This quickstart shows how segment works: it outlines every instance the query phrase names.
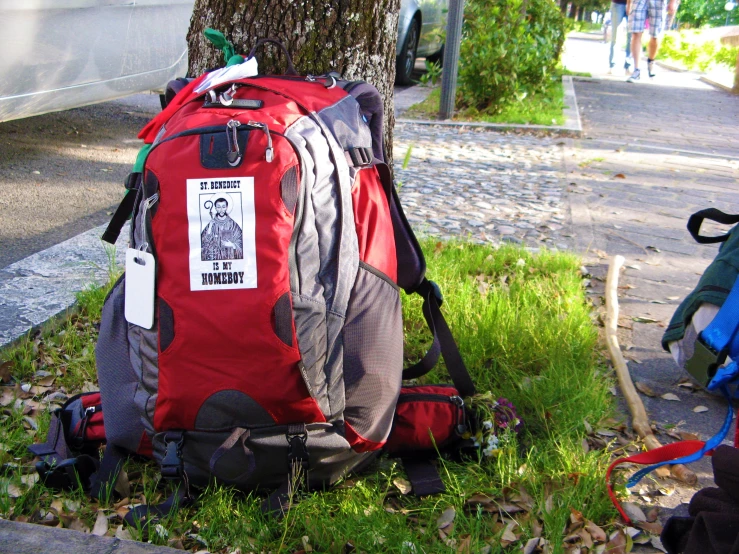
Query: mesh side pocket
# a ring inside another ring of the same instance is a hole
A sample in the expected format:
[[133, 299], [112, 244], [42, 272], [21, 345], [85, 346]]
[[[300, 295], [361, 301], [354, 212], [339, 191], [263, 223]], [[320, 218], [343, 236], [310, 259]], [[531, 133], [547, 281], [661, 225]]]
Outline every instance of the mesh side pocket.
[[99, 337], [96, 349], [96, 361], [102, 404], [105, 415], [105, 430], [108, 441], [134, 452], [138, 449], [144, 430], [141, 420], [141, 413], [134, 401], [134, 397], [137, 391], [139, 380], [130, 360], [128, 332], [128, 324], [124, 316], [124, 301], [125, 279], [121, 279], [115, 286], [103, 307]]
[[359, 451], [379, 449], [389, 435], [396, 403], [400, 391], [403, 362], [403, 338], [401, 305], [398, 288], [391, 280], [367, 264], [361, 264], [349, 304], [344, 332], [344, 376], [346, 395], [345, 419], [347, 426], [347, 437], [353, 448]]

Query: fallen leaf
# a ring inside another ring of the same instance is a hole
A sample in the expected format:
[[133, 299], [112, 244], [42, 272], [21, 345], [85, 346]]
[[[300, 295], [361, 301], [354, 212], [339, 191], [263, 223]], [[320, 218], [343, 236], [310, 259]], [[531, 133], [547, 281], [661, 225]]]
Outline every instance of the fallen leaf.
[[452, 507], [448, 507], [437, 520], [437, 528], [442, 530], [452, 524], [454, 520], [456, 515], [456, 510]]
[[655, 548], [663, 552], [667, 553], [667, 551], [664, 546], [663, 546], [659, 537], [657, 536], [653, 536], [650, 541], [651, 545]]
[[621, 173], [618, 173], [614, 175], [614, 178], [624, 179], [626, 178], [625, 174]]
[[679, 436], [680, 440], [700, 440], [700, 436], [694, 433], [679, 431]]
[[626, 268], [628, 268], [636, 270], [641, 270], [641, 268], [639, 265], [635, 264], [630, 264], [632, 265], [626, 265]]
[[457, 548], [457, 553], [462, 554], [466, 554], [471, 552], [471, 539], [470, 535], [466, 535], [462, 537], [462, 538]]
[[651, 523], [656, 522], [660, 511], [658, 507], [653, 507], [647, 512], [646, 517], [646, 522]]
[[646, 249], [651, 250], [658, 253], [662, 251], [657, 247], [653, 246], [646, 246]]
[[627, 554], [627, 538], [625, 534], [622, 530], [618, 530], [611, 535], [606, 547], [606, 551], [610, 554]]
[[674, 301], [680, 299], [680, 296], [668, 296], [667, 299], [668, 300]]
[[676, 395], [672, 393], [666, 393], [662, 395], [661, 394], [661, 398], [665, 400], [672, 401], [681, 401], [681, 399]]
[[104, 536], [107, 534], [109, 526], [108, 520], [103, 510], [98, 510], [96, 520], [92, 532], [93, 535], [100, 536]]
[[123, 540], [132, 540], [132, 538], [131, 534], [128, 530], [123, 528], [123, 525], [119, 525], [119, 526], [116, 530], [115, 534], [115, 538], [117, 538]]
[[26, 474], [21, 476], [21, 482], [29, 489], [33, 487], [39, 480], [39, 476], [37, 472]]
[[63, 504], [65, 511], [70, 514], [73, 514], [80, 510], [81, 505], [81, 501], [76, 501], [69, 499], [64, 499]]
[[585, 526], [585, 530], [590, 534], [592, 538], [595, 543], [602, 543], [606, 542], [608, 537], [603, 529], [602, 529], [590, 520], [586, 520]]
[[21, 489], [18, 485], [11, 483], [10, 482], [7, 486], [7, 493], [10, 498], [18, 498], [24, 495]]
[[593, 548], [594, 542], [592, 536], [584, 529], [580, 529], [577, 533], [582, 541], [582, 545], [589, 550]]
[[627, 515], [632, 521], [637, 522], [645, 522], [647, 518], [643, 511], [635, 504], [630, 502], [622, 503], [622, 507]]
[[512, 530], [518, 526], [518, 523], [511, 521], [506, 527], [501, 537], [501, 545], [505, 547], [512, 543], [517, 541], [519, 538]]
[[412, 484], [408, 480], [400, 478], [393, 479], [393, 483], [398, 490], [400, 491], [402, 495], [408, 495], [412, 490]]
[[546, 499], [544, 505], [545, 512], [547, 513], [551, 512], [554, 508], [554, 504], [553, 495], [549, 495]]
[[696, 406], [693, 410], [693, 412], [697, 413], [701, 413], [705, 412], [709, 410], [710, 409], [705, 406], [699, 405], [700, 406]]
[[656, 393], [644, 382], [638, 381], [634, 383], [636, 389], [643, 394], [650, 397], [655, 397]]
[[53, 500], [50, 507], [50, 510], [52, 510], [58, 515], [63, 512], [63, 504], [61, 499], [57, 498], [57, 499]]
[[533, 554], [537, 550], [539, 546], [540, 538], [536, 537], [535, 538], [529, 539], [523, 549], [523, 554]]
[[9, 360], [0, 364], [0, 382], [5, 383], [10, 383], [12, 377], [11, 370], [13, 365]]
[[645, 521], [643, 522], [635, 522], [635, 526], [654, 535], [660, 535], [662, 531], [663, 527], [659, 522], [651, 522]]
[[650, 317], [642, 316], [636, 316], [631, 319], [635, 322], [644, 323], [656, 323], [659, 321]]
[[16, 399], [16, 396], [13, 388], [7, 387], [2, 387], [3, 389], [0, 395], [0, 406], [6, 407], [14, 403]]
[[90, 528], [86, 525], [82, 519], [78, 518], [73, 518], [71, 522], [68, 526], [69, 529], [77, 531], [84, 533], [90, 533]]

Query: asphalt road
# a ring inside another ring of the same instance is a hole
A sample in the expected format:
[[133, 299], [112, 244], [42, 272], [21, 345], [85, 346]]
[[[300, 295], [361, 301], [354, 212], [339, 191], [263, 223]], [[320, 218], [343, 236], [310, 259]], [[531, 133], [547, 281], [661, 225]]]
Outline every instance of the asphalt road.
[[[138, 94], [110, 102], [8, 122], [0, 123], [0, 269], [8, 265], [102, 224], [107, 223], [124, 194], [123, 182], [134, 162], [141, 143], [136, 137], [140, 129], [161, 109], [158, 94]], [[418, 80], [423, 73], [423, 60], [418, 59], [413, 77]], [[397, 87], [397, 92], [409, 87]]]
[[5, 266], [108, 221], [124, 192], [122, 183], [131, 168], [141, 144], [136, 135], [143, 125], [160, 110], [158, 94], [138, 94], [120, 100], [0, 124], [0, 268]]

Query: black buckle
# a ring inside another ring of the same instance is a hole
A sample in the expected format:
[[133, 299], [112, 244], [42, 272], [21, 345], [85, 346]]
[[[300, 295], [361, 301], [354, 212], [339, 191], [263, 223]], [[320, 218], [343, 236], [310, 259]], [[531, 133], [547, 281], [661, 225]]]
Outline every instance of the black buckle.
[[443, 305], [443, 295], [440, 288], [436, 282], [429, 280], [424, 278], [421, 284], [413, 291], [421, 295], [425, 299], [431, 293], [436, 300], [439, 307]]
[[138, 191], [140, 182], [141, 174], [141, 172], [129, 173], [124, 182], [124, 187], [128, 190]]
[[307, 471], [309, 467], [309, 456], [307, 446], [307, 433], [303, 431], [299, 433], [289, 433], [285, 435], [289, 446], [288, 455], [288, 463], [290, 467], [294, 467], [295, 465], [299, 465], [303, 471]]
[[50, 464], [46, 459], [37, 462], [35, 466], [41, 481], [47, 487], [58, 490], [70, 490], [75, 486], [76, 482], [74, 469], [77, 461], [77, 458], [68, 458], [56, 464], [53, 460]]
[[349, 155], [354, 166], [357, 167], [363, 166], [370, 165], [372, 161], [372, 154], [370, 148], [360, 147], [352, 147], [348, 149]]
[[161, 474], [163, 478], [171, 480], [178, 479], [182, 479], [184, 474], [184, 465], [182, 459], [182, 447], [184, 443], [184, 432], [170, 432], [166, 433], [164, 438], [165, 442], [165, 454], [161, 464]]
[[726, 351], [718, 352], [705, 343], [701, 332], [694, 344], [694, 352], [690, 359], [686, 361], [686, 369], [702, 386], [707, 387], [715, 375], [717, 370], [726, 361], [727, 355]]

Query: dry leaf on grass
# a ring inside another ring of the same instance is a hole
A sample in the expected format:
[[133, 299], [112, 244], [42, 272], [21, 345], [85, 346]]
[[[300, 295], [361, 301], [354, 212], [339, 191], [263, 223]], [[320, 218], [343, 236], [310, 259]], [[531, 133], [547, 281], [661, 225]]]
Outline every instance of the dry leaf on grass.
[[518, 541], [520, 537], [514, 533], [514, 529], [518, 528], [518, 524], [516, 522], [512, 521], [508, 523], [502, 535], [500, 540], [501, 546], [506, 547], [512, 543]]
[[606, 546], [606, 551], [610, 554], [628, 554], [627, 545], [628, 541], [625, 533], [621, 530], [618, 530], [611, 535], [609, 541]]
[[693, 410], [693, 412], [697, 413], [701, 413], [709, 411], [709, 410], [706, 406], [698, 405], [700, 406], [696, 406]]
[[402, 495], [408, 495], [412, 490], [412, 485], [408, 480], [400, 478], [393, 479], [393, 483], [398, 490], [399, 490]]
[[586, 520], [585, 526], [585, 530], [589, 533], [595, 543], [605, 543], [607, 540], [607, 536], [604, 530], [591, 521]]
[[676, 395], [672, 393], [666, 393], [662, 395], [661, 394], [661, 398], [665, 400], [672, 401], [680, 401], [681, 399]]
[[103, 510], [98, 510], [96, 520], [92, 532], [93, 535], [100, 536], [104, 536], [108, 533], [109, 524], [108, 519]]
[[81, 518], [72, 518], [70, 522], [67, 526], [67, 528], [73, 530], [78, 531], [84, 533], [90, 533], [90, 529]]
[[437, 520], [437, 528], [442, 530], [452, 524], [456, 516], [456, 510], [452, 507], [448, 507]]

